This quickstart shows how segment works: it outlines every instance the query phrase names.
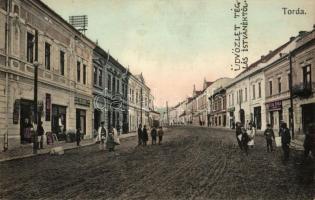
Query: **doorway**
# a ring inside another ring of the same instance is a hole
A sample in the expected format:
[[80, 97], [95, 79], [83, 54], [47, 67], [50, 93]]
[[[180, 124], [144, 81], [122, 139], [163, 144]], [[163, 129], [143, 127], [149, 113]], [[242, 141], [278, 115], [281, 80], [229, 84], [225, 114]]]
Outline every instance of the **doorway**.
[[86, 111], [81, 109], [76, 109], [76, 126], [77, 130], [79, 127], [84, 135], [86, 134]]
[[33, 101], [24, 99], [21, 99], [20, 104], [20, 140], [21, 144], [31, 143], [31, 139], [24, 136], [24, 131], [26, 127], [27, 124], [25, 123], [26, 119], [32, 124], [34, 120], [34, 114], [33, 109], [34, 111]]

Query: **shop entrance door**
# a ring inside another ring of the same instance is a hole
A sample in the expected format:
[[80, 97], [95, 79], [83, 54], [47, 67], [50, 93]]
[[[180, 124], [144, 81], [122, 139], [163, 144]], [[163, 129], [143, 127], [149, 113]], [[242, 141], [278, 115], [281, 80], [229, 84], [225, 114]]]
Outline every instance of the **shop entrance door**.
[[79, 128], [81, 128], [82, 135], [83, 133], [85, 136], [86, 132], [86, 111], [81, 109], [76, 109], [76, 126], [77, 130]]
[[60, 134], [65, 132], [66, 128], [66, 107], [64, 106], [62, 106], [54, 104], [52, 106], [52, 118], [51, 122], [52, 132], [56, 134]]
[[260, 107], [255, 107], [254, 110], [254, 122], [256, 126], [256, 127], [259, 131], [261, 128], [261, 107], [259, 106]]
[[30, 140], [24, 137], [24, 128], [25, 128], [27, 124], [25, 122], [27, 118], [30, 123], [33, 123], [34, 119], [33, 118], [33, 101], [29, 100], [21, 99], [20, 104], [20, 140], [21, 144], [29, 143], [30, 141]]
[[310, 104], [302, 105], [302, 120], [303, 130], [304, 134], [306, 132], [309, 125], [310, 124], [315, 123], [315, 103]]
[[98, 130], [98, 127], [100, 127], [101, 119], [101, 114], [102, 112], [96, 109], [94, 111], [94, 130]]

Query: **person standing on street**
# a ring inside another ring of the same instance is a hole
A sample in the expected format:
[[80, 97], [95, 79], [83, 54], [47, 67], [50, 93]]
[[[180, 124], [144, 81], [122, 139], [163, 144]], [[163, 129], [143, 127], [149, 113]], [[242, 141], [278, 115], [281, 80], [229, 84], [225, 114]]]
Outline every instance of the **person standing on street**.
[[248, 146], [252, 148], [254, 148], [254, 141], [256, 133], [256, 128], [254, 123], [250, 122], [249, 127], [249, 131], [248, 129], [249, 135], [248, 133], [249, 139]]
[[273, 151], [273, 147], [272, 140], [275, 140], [275, 137], [274, 132], [271, 126], [271, 124], [267, 124], [267, 127], [265, 131], [264, 130], [264, 135], [266, 139], [267, 151], [267, 152], [271, 152]]
[[152, 145], [156, 144], [157, 135], [157, 131], [155, 127], [153, 127], [151, 131]]
[[236, 124], [236, 138], [239, 146], [242, 151], [243, 149], [243, 147], [241, 141], [242, 135], [241, 124], [242, 123], [238, 122]]
[[138, 131], [138, 146], [141, 146], [143, 142], [142, 126], [142, 125], [143, 124], [139, 124]]
[[282, 150], [283, 148], [284, 157], [284, 161], [288, 161], [289, 159], [290, 150], [289, 145], [291, 141], [291, 138], [289, 129], [287, 128], [287, 124], [282, 122], [280, 131], [279, 135], [281, 136]]
[[242, 146], [245, 151], [246, 155], [248, 155], [248, 147], [249, 137], [246, 130], [242, 124], [241, 129], [242, 135], [241, 142]]
[[107, 133], [106, 129], [104, 125], [104, 120], [103, 122], [102, 120], [101, 125], [98, 129], [98, 136], [100, 143], [100, 148], [101, 150], [105, 150], [106, 148], [106, 139]]
[[315, 123], [308, 125], [307, 130], [305, 134], [304, 144], [303, 145], [304, 149], [304, 153], [305, 157], [308, 157], [310, 155], [310, 151], [314, 158], [315, 156]]
[[44, 130], [42, 125], [42, 121], [40, 121], [38, 126], [37, 129], [38, 136], [39, 142], [39, 148], [42, 149], [43, 149], [43, 140]]
[[115, 149], [115, 145], [114, 134], [114, 130], [112, 126], [110, 126], [107, 137], [106, 142], [106, 147], [108, 148], [109, 152], [113, 152]]
[[81, 136], [81, 128], [79, 127], [78, 126], [76, 134], [76, 138], [77, 146], [80, 146]]
[[146, 127], [146, 125], [144, 125], [142, 135], [143, 135], [142, 139], [143, 137], [143, 145], [146, 146], [147, 145], [148, 137], [148, 133]]
[[162, 128], [162, 126], [160, 126], [158, 131], [158, 135], [159, 139], [158, 144], [161, 145], [162, 144], [162, 140], [163, 138], [164, 132]]

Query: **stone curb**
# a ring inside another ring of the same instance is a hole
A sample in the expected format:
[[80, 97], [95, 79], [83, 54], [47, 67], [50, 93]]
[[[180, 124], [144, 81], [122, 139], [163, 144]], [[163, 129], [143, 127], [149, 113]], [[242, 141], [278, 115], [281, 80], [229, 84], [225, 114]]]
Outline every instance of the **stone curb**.
[[[33, 157], [40, 155], [50, 154], [50, 151], [46, 151], [44, 152], [40, 152], [36, 154], [29, 154], [20, 156], [16, 156], [3, 159], [0, 159], [0, 163], [3, 162], [15, 160], [26, 158]], [[77, 149], [75, 148], [80, 148], [88, 146], [95, 144], [95, 143], [93, 140], [92, 142], [86, 143], [79, 146], [75, 146], [64, 148], [65, 152], [67, 150]], [[123, 139], [131, 137], [134, 137], [138, 134], [134, 133], [129, 133], [131, 134], [122, 134], [120, 135], [120, 139]], [[49, 150], [53, 148], [55, 147], [50, 147]]]

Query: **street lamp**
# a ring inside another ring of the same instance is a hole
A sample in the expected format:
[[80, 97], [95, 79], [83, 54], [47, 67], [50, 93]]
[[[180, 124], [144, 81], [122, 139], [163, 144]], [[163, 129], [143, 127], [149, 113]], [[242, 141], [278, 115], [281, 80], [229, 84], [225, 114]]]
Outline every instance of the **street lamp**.
[[292, 70], [293, 72], [292, 65], [292, 53], [291, 51], [288, 53], [284, 53], [281, 55], [287, 55], [289, 60], [289, 85], [290, 101], [289, 118], [289, 123], [291, 128], [292, 134], [292, 139], [294, 139], [294, 120], [293, 103], [293, 89], [292, 84], [293, 86], [293, 79]]
[[292, 137], [294, 140], [294, 125], [293, 108], [293, 90], [292, 86], [293, 82], [292, 77], [292, 54], [290, 50], [288, 57], [289, 55], [289, 63], [290, 77], [289, 75], [290, 79], [289, 81], [290, 95], [290, 107], [289, 112], [290, 112], [289, 116], [290, 120], [290, 124], [292, 129]]
[[39, 67], [38, 58], [38, 32], [36, 29], [35, 34], [35, 60], [33, 64], [34, 66], [34, 103], [33, 101], [34, 107], [34, 125], [35, 123], [36, 127], [34, 127], [34, 134], [33, 149], [33, 153], [36, 154], [37, 154], [38, 142], [37, 134], [38, 120], [38, 109], [37, 105], [38, 99], [38, 65]]

